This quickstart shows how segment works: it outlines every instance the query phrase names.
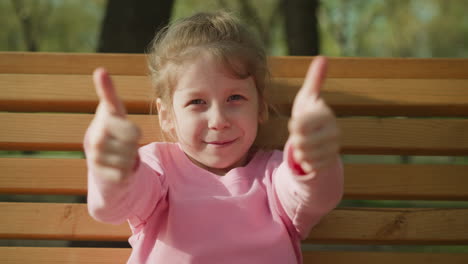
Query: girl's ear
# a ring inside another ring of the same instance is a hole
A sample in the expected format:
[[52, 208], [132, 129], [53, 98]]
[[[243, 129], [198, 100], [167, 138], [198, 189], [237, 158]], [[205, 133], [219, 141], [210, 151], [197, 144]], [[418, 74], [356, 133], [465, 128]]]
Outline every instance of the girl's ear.
[[171, 113], [170, 113], [165, 104], [163, 104], [160, 98], [156, 98], [156, 104], [158, 112], [159, 123], [162, 130], [167, 134], [171, 134], [172, 131], [174, 127], [173, 125]]

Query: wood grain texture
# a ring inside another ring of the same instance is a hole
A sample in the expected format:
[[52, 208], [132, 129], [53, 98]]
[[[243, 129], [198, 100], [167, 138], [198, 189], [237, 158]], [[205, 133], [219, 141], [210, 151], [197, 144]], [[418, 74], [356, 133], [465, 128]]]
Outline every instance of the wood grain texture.
[[[311, 232], [306, 242], [340, 244], [346, 243], [379, 244], [468, 244], [468, 208], [429, 208], [425, 209], [411, 208], [406, 209], [374, 208], [338, 208], [325, 217]], [[25, 203], [0, 203], [0, 210], [4, 217], [0, 225], [0, 239], [42, 239], [81, 240], [126, 241], [131, 233], [126, 223], [118, 226], [103, 224], [95, 221], [88, 215], [86, 205], [82, 204]]]
[[106, 68], [111, 74], [122, 75], [147, 75], [147, 69], [146, 60], [144, 54], [109, 54], [73, 53], [21, 52], [0, 52], [0, 73], [22, 73], [45, 74], [84, 74], [91, 75], [94, 69], [101, 66]]
[[[364, 118], [339, 118], [338, 122], [342, 132], [342, 153], [369, 154], [446, 155], [468, 155], [468, 119], [418, 119]], [[17, 113], [0, 113], [0, 122], [3, 126], [0, 132], [0, 149], [13, 150], [81, 150], [83, 137], [93, 115], [89, 114], [39, 114]], [[288, 138], [287, 118], [273, 118], [260, 127], [259, 135], [257, 140], [257, 144], [281, 148]], [[158, 124], [157, 116], [137, 115], [130, 115], [129, 118], [142, 128], [143, 137], [140, 143], [145, 144], [155, 141], [165, 141]]]
[[[468, 165], [400, 165], [378, 164], [345, 164], [344, 170], [346, 173], [344, 199], [380, 199], [397, 200], [401, 199], [412, 200], [468, 200], [468, 176]], [[87, 191], [87, 175], [85, 159], [49, 159], [27, 158], [1, 158], [0, 163], [0, 170], [3, 174], [0, 178], [0, 193], [21, 194], [60, 194], [85, 195]]]
[[[326, 81], [323, 89], [322, 96], [338, 115], [358, 115], [362, 114], [373, 115], [428, 116], [468, 116], [468, 79], [389, 79], [331, 78]], [[9, 111], [36, 112], [40, 111], [61, 112], [77, 112], [94, 113], [98, 101], [92, 81], [91, 75], [56, 75], [34, 74], [0, 74], [0, 110]], [[148, 76], [122, 76], [118, 75], [113, 77], [115, 85], [119, 94], [124, 101], [130, 113], [147, 113], [151, 112], [152, 91]], [[267, 93], [270, 102], [278, 107], [282, 113], [289, 114], [293, 100], [303, 82], [303, 78], [274, 78], [272, 84]]]
[[397, 200], [401, 199], [406, 200], [463, 200], [468, 201], [468, 165], [435, 164], [413, 164], [409, 165], [393, 164], [345, 164], [345, 199], [376, 199]]
[[[451, 119], [384, 118], [354, 117], [358, 115], [424, 117], [437, 116], [468, 117], [468, 59], [330, 58], [328, 77], [322, 95], [340, 117], [338, 121], [342, 131], [342, 153], [349, 154], [443, 155], [468, 155], [468, 122], [466, 118]], [[0, 111], [27, 112], [68, 112], [67, 114], [23, 113], [0, 113], [0, 150], [81, 150], [83, 134], [93, 116], [89, 113], [94, 112], [97, 102], [91, 80], [92, 70], [104, 65], [114, 77], [117, 87], [131, 113], [147, 113], [150, 108], [151, 92], [144, 55], [121, 54], [18, 53], [0, 52]], [[468, 245], [468, 208], [339, 208], [324, 217], [304, 243], [341, 244], [401, 244]], [[401, 199], [468, 200], [467, 165], [414, 165], [346, 164], [345, 199]], [[115, 226], [98, 223], [89, 216], [85, 204], [25, 203], [0, 203], [2, 218], [0, 222], [0, 239], [33, 239], [110, 241], [126, 241], [130, 233], [127, 224]], [[14, 159], [0, 159], [0, 193], [53, 194], [86, 194], [86, 169], [83, 159]], [[0, 263], [124, 263], [130, 253], [129, 249], [61, 248], [0, 248]], [[376, 252], [304, 252], [305, 263], [393, 263], [468, 263], [468, 254], [447, 254]], [[289, 114], [291, 104], [313, 57], [269, 57], [269, 66], [274, 79], [267, 97], [285, 114]], [[281, 148], [288, 136], [286, 118], [273, 118], [260, 129], [258, 144]], [[144, 135], [141, 144], [165, 140], [158, 126], [156, 116], [130, 115], [131, 119], [141, 127]]]
[[[0, 262], [6, 264], [30, 263], [43, 264], [57, 263], [80, 264], [106, 264], [125, 263], [130, 255], [131, 249], [103, 248], [52, 248], [40, 247], [36, 248], [30, 247], [0, 247]], [[339, 264], [348, 264], [353, 261], [357, 261], [362, 264], [392, 264], [396, 263], [409, 264], [437, 264], [441, 263], [452, 264], [466, 264], [468, 261], [468, 254], [458, 253], [459, 254], [437, 253], [413, 253], [391, 252], [358, 252], [336, 251], [305, 251], [303, 255], [304, 264], [326, 264], [330, 263]]]
[[449, 264], [464, 264], [468, 263], [468, 254], [458, 253], [414, 253], [392, 252], [356, 252], [334, 251], [322, 252], [319, 251], [315, 252], [303, 252], [303, 258], [304, 264], [325, 263], [347, 264], [352, 263], [369, 264], [373, 264], [377, 263], [382, 264], [393, 264], [397, 263], [406, 264], [438, 264], [442, 263]]
[[[120, 75], [147, 75], [147, 69], [145, 56], [141, 54], [95, 54], [73, 53], [52, 53], [0, 52], [0, 73], [69, 74], [91, 74], [96, 67], [103, 66], [107, 68], [111, 74]], [[338, 58], [330, 57], [328, 77], [353, 78], [459, 78], [464, 79], [468, 78], [468, 59], [451, 59], [433, 58], [429, 59], [411, 58]], [[305, 56], [280, 56], [269, 58], [269, 67], [273, 77], [288, 77], [299, 78], [304, 76], [313, 58]]]
[[56, 263], [57, 264], [61, 263], [74, 264], [107, 264], [126, 263], [131, 253], [131, 249], [125, 248], [121, 249], [117, 248], [63, 248], [41, 247], [0, 247], [0, 263], [7, 264], [29, 263], [44, 264]]
[[[342, 153], [347, 154], [384, 154], [407, 155], [464, 155], [468, 154], [468, 119], [419, 119], [397, 118], [382, 118], [352, 117], [350, 118], [338, 118], [338, 124], [342, 133], [341, 141]], [[259, 144], [277, 148], [281, 148], [288, 138], [287, 119], [283, 118], [275, 118], [261, 126], [257, 140]]]
[[308, 237], [307, 241], [311, 242], [330, 243], [354, 243], [358, 244], [362, 243], [377, 244], [468, 244], [468, 209], [428, 208], [421, 209], [413, 208], [402, 209], [394, 208], [339, 208], [326, 215], [318, 225], [314, 227]]
[[[345, 57], [330, 57], [327, 77], [352, 78], [459, 78], [464, 79], [468, 78], [468, 73], [464, 70], [468, 68], [468, 59], [447, 59], [431, 58], [427, 59], [415, 58], [379, 58]], [[299, 78], [305, 76], [307, 70], [311, 62], [314, 57], [302, 56], [280, 56], [276, 57], [270, 57], [269, 63], [269, 67], [274, 77], [286, 77]]]
[[96, 240], [119, 241], [126, 241], [130, 235], [130, 229], [126, 223], [118, 226], [105, 224], [96, 221], [89, 216], [86, 204], [32, 203], [0, 203], [0, 207], [4, 210], [1, 215], [5, 216], [0, 224], [0, 238], [5, 239], [47, 239], [70, 240], [85, 240], [92, 241]]
[[[0, 122], [4, 126], [0, 133], [0, 149], [15, 149], [19, 150], [23, 149], [40, 150], [82, 150], [82, 143], [86, 130], [94, 115], [88, 114], [32, 114], [18, 113], [14, 114], [8, 113], [0, 113]], [[157, 116], [141, 115], [130, 115], [129, 118], [141, 128], [143, 132], [141, 143], [144, 144], [155, 141], [164, 141], [158, 122]]]
[[0, 178], [0, 193], [15, 194], [45, 194], [82, 195], [86, 195], [87, 191], [87, 172], [86, 161], [83, 159], [65, 159], [43, 158], [0, 158], [0, 170], [2, 174]]

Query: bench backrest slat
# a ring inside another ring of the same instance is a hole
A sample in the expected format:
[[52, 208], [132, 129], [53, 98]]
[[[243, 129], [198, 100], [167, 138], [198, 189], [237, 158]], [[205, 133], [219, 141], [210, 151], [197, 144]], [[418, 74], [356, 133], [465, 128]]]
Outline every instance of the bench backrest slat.
[[[307, 242], [322, 243], [348, 243], [352, 242], [371, 243], [408, 244], [453, 244], [468, 243], [468, 226], [464, 220], [468, 217], [468, 209], [447, 208], [435, 210], [431, 209], [422, 209], [408, 208], [404, 209], [382, 208], [339, 208], [330, 213], [310, 234]], [[0, 224], [0, 238], [47, 239], [74, 240], [103, 240], [126, 241], [131, 233], [126, 223], [116, 227], [96, 222], [88, 215], [85, 204], [46, 204], [24, 203], [0, 203], [0, 210], [9, 217]], [[453, 219], [449, 227], [446, 222], [448, 218]], [[353, 221], [353, 225], [349, 225], [349, 221]]]
[[[343, 153], [376, 154], [459, 155], [468, 155], [468, 137], [463, 136], [468, 132], [468, 119], [378, 119], [370, 117], [359, 117], [357, 118], [339, 118], [338, 122], [342, 130], [342, 145]], [[11, 150], [81, 150], [83, 137], [87, 127], [92, 119], [92, 114], [41, 114], [13, 113], [0, 113], [0, 121], [3, 127], [0, 133], [0, 148]], [[287, 124], [287, 118], [273, 117], [268, 122], [260, 128], [258, 141], [262, 144], [279, 148], [284, 144], [288, 137]], [[131, 119], [142, 128], [143, 137], [140, 143], [145, 144], [150, 142], [165, 140], [159, 128], [157, 116], [137, 115], [130, 115]]]
[[[87, 263], [113, 264], [118, 263], [123, 263], [130, 253], [130, 249], [108, 248], [65, 248], [41, 247], [37, 248], [25, 247], [0, 248], [0, 262], [6, 264], [29, 263], [43, 264], [58, 263], [76, 264]], [[346, 264], [353, 263], [349, 260], [359, 260], [359, 264], [372, 264], [376, 263], [385, 264], [391, 264], [395, 263], [410, 264], [444, 263], [463, 264], [468, 262], [468, 254], [431, 253], [419, 254], [410, 253], [376, 252], [354, 252], [340, 251], [336, 252], [332, 251], [324, 251], [322, 252], [304, 252], [304, 263], [323, 263]]]
[[[468, 200], [468, 176], [468, 165], [455, 165], [409, 164], [405, 165], [397, 164], [345, 164], [346, 178], [344, 199], [365, 199], [432, 200]], [[86, 165], [84, 159], [62, 159], [52, 158], [48, 159], [24, 158], [2, 158], [0, 162], [0, 170], [4, 174], [0, 178], [0, 193], [35, 194], [64, 194], [85, 195], [87, 190]], [[440, 175], [444, 175], [443, 179]]]
[[[17, 52], [0, 52], [0, 73], [9, 73], [78, 74], [89, 75], [96, 67], [103, 66], [107, 68], [112, 75], [129, 75], [144, 76], [148, 73], [145, 56], [140, 54], [96, 54], [74, 53], [39, 53]], [[329, 70], [328, 77], [333, 78], [337, 77], [344, 78], [409, 78], [452, 79], [468, 79], [468, 59], [428, 59], [406, 58], [331, 58], [331, 64], [337, 65]], [[303, 78], [313, 57], [303, 56], [273, 56], [269, 61], [270, 73], [274, 77]]]
[[[468, 116], [468, 79], [405, 79], [397, 78], [387, 79], [377, 78], [373, 79], [351, 78], [329, 78], [325, 84], [322, 95], [338, 115], [358, 115], [371, 113], [377, 116], [393, 115], [408, 116]], [[0, 84], [2, 91], [0, 98], [0, 110], [10, 111], [37, 112], [41, 111], [54, 112], [86, 112], [93, 113], [97, 105], [97, 97], [92, 86], [91, 71], [88, 75], [36, 74], [0, 74]], [[149, 114], [152, 92], [148, 76], [134, 76], [118, 75], [113, 78], [120, 96], [124, 99], [129, 113]], [[303, 81], [303, 78], [274, 78], [268, 92], [268, 97], [271, 103], [283, 114], [288, 114], [295, 96]]]

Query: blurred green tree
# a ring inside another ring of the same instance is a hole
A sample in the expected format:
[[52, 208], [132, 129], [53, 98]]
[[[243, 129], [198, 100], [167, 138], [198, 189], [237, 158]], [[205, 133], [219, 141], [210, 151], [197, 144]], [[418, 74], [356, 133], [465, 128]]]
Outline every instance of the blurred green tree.
[[343, 56], [390, 57], [468, 57], [468, 7], [466, 0], [453, 0], [449, 1], [435, 0], [395, 0], [391, 1], [375, 0], [360, 1], [354, 0], [328, 0], [323, 2], [320, 14], [322, 45], [325, 54]]
[[[187, 16], [199, 11], [210, 11], [224, 8], [238, 14], [264, 42], [269, 55], [305, 55], [312, 51], [314, 45], [309, 38], [313, 35], [313, 14], [318, 11], [319, 30], [319, 39], [320, 53], [330, 56], [403, 57], [468, 57], [468, 6], [465, 0], [394, 0], [390, 1], [378, 0], [312, 0], [262, 0], [254, 1], [238, 0], [234, 1], [222, 0], [203, 1], [199, 0], [168, 0], [167, 3], [173, 2], [171, 12], [170, 20]], [[93, 52], [97, 51], [120, 52], [107, 47], [102, 38], [110, 39], [109, 45], [132, 45], [143, 47], [149, 42], [149, 36], [137, 45], [138, 40], [130, 34], [137, 33], [137, 28], [148, 33], [142, 35], [152, 36], [160, 24], [156, 16], [158, 12], [168, 8], [154, 5], [164, 3], [160, 1], [147, 1], [151, 4], [138, 6], [138, 1], [106, 0], [81, 1], [75, 0], [37, 0], [33, 1], [17, 0], [0, 0], [0, 50], [21, 51], [31, 50], [69, 52]], [[107, 12], [111, 13], [110, 6], [116, 3], [125, 6], [134, 6], [124, 8], [115, 15], [117, 22], [107, 23], [105, 17]], [[143, 24], [135, 20], [135, 14], [143, 9], [147, 14]], [[292, 47], [297, 44], [302, 46], [299, 53]], [[126, 52], [134, 52], [132, 48], [121, 48]], [[137, 53], [144, 49], [139, 47]]]
[[77, 1], [65, 0], [61, 1], [41, 0], [29, 1], [19, 0], [0, 0], [0, 23], [2, 26], [0, 33], [0, 50], [7, 51], [43, 51], [66, 52], [94, 52], [96, 47], [98, 27], [102, 16], [102, 7], [106, 0], [82, 1]]

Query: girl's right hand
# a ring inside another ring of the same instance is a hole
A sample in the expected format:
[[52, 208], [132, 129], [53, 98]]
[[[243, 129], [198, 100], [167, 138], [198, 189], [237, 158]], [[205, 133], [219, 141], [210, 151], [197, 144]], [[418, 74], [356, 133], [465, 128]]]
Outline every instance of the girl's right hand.
[[127, 119], [127, 113], [124, 105], [118, 96], [109, 75], [105, 69], [101, 68], [97, 68], [94, 72], [93, 77], [95, 88], [100, 101], [94, 118], [89, 128], [87, 141], [86, 156], [92, 164], [95, 175], [109, 181], [117, 183], [123, 183], [131, 176], [137, 161], [138, 142], [141, 137], [141, 131], [134, 123]]

